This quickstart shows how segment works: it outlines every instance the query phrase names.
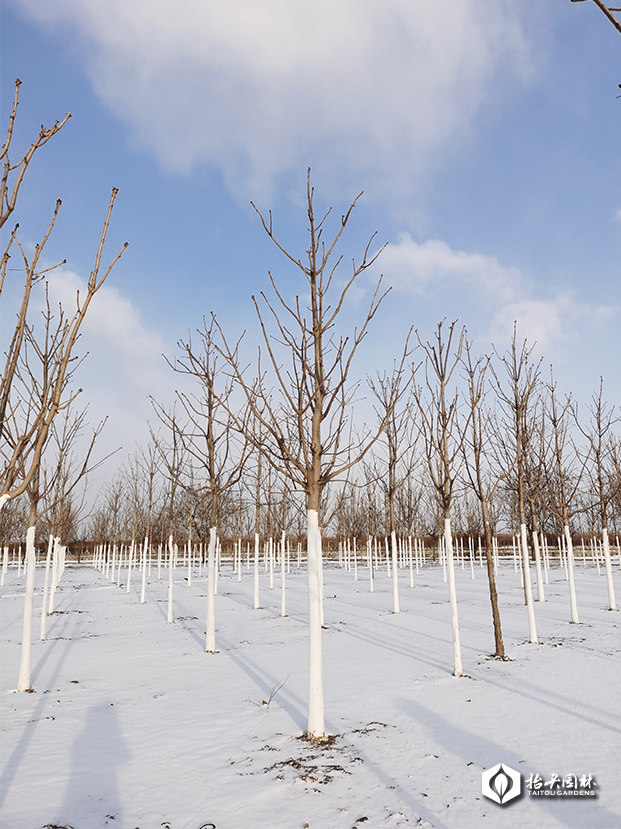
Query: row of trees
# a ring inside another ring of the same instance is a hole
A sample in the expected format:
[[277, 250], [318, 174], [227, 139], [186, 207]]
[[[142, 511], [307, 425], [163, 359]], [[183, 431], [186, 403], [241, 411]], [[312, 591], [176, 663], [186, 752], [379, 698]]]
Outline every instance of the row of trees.
[[[601, 387], [594, 397], [584, 427], [573, 408], [560, 412], [557, 399], [541, 381], [526, 440], [526, 523], [530, 533], [535, 530], [555, 538], [563, 533], [562, 486], [570, 477], [568, 512], [573, 535], [600, 535], [605, 523], [613, 533], [621, 532], [621, 450], [614, 428], [613, 410], [605, 404]], [[42, 547], [50, 532], [75, 545], [140, 538], [147, 533], [162, 543], [170, 533], [183, 538], [190, 531], [197, 542], [208, 539], [212, 501], [191, 455], [178, 443], [177, 467], [185, 472], [177, 477], [171, 475], [171, 443], [159, 432], [133, 455], [101, 490], [93, 507], [88, 509], [81, 493], [68, 493], [57, 479], [57, 491], [64, 491], [64, 499], [46, 490], [43, 496], [38, 538]], [[421, 418], [412, 402], [393, 414], [392, 426], [348, 479], [328, 487], [324, 500], [324, 529], [330, 536], [390, 536], [392, 525], [398, 535], [436, 536], [443, 530], [439, 502], [431, 487], [424, 449]], [[283, 529], [294, 536], [303, 536], [303, 499], [286, 477], [274, 470], [256, 450], [246, 458], [242, 477], [221, 493], [217, 524], [222, 538], [253, 537], [256, 528], [262, 537], [279, 536]], [[503, 426], [495, 409], [482, 409], [477, 416], [485, 418], [458, 458], [459, 474], [452, 500], [453, 528], [460, 536], [484, 536], [484, 520], [477, 496], [478, 487], [473, 461], [480, 437], [485, 436], [487, 465], [482, 476], [492, 480], [494, 467], [499, 484], [487, 502], [487, 518], [493, 535], [510, 534], [518, 524], [519, 505], [514, 476], [501, 476], [507, 465]], [[6, 543], [18, 543], [23, 534], [27, 499], [17, 499], [0, 514], [0, 538]], [[566, 419], [568, 453], [562, 481], [556, 468], [553, 408]], [[459, 414], [466, 426], [470, 414], [464, 400]], [[176, 419], [174, 427], [182, 432], [187, 425]], [[65, 479], [74, 480], [76, 475], [65, 469]], [[195, 479], [194, 492], [187, 482]]]
[[[373, 237], [346, 275], [339, 246], [358, 199], [334, 222], [330, 210], [317, 218], [309, 171], [307, 189], [308, 250], [298, 258], [287, 250], [274, 233], [271, 215], [258, 214], [266, 233], [300, 277], [300, 289], [294, 281], [281, 286], [270, 276], [271, 292], [253, 298], [262, 339], [255, 367], [244, 362], [245, 342], [226, 336], [214, 314], [205, 320], [202, 328], [179, 343], [179, 354], [169, 362], [185, 385], [172, 408], [154, 400], [158, 423], [146, 448], [138, 452], [102, 493], [89, 520], [91, 541], [167, 538], [208, 540], [208, 601], [213, 599], [214, 546], [217, 535], [255, 536], [255, 561], [261, 535], [284, 530], [306, 536], [309, 607], [309, 690], [308, 737], [320, 741], [324, 736], [321, 630], [322, 532], [390, 536], [395, 579], [398, 533], [437, 534], [444, 537], [453, 633], [455, 676], [462, 675], [452, 544], [454, 529], [474, 531], [484, 537], [497, 656], [504, 657], [492, 562], [492, 534], [500, 529], [520, 531], [531, 641], [537, 641], [529, 572], [530, 552], [539, 563], [538, 532], [562, 532], [571, 551], [572, 531], [580, 527], [601, 531], [609, 573], [608, 524], [619, 520], [620, 452], [613, 410], [605, 404], [601, 385], [583, 421], [569, 398], [560, 402], [553, 378], [544, 382], [531, 350], [514, 335], [508, 352], [476, 358], [464, 329], [440, 322], [430, 342], [411, 331], [392, 369], [368, 378], [368, 394], [375, 404], [375, 416], [362, 421], [354, 416], [361, 397], [359, 350], [386, 295], [380, 277], [359, 325], [347, 334], [340, 329], [353, 287], [382, 253], [371, 254]], [[71, 532], [80, 508], [74, 493], [88, 470], [93, 443], [79, 463], [71, 450], [84, 426], [84, 415], [71, 415], [77, 393], [72, 386], [77, 338], [90, 303], [122, 252], [100, 276], [102, 253], [116, 191], [113, 191], [86, 296], [79, 298], [72, 318], [46, 304], [40, 329], [28, 320], [32, 287], [48, 277], [49, 269], [39, 270], [43, 250], [52, 231], [59, 203], [43, 241], [29, 259], [14, 229], [3, 259], [3, 276], [14, 246], [19, 250], [25, 273], [24, 297], [2, 379], [2, 450], [4, 462], [0, 505], [9, 527], [21, 498], [28, 498], [27, 571], [24, 642], [31, 641], [35, 525], [43, 512], [53, 535]], [[3, 193], [2, 204], [11, 205], [28, 162], [10, 165], [11, 125], [5, 153], [5, 182], [18, 175], [10, 198]], [[24, 649], [19, 687], [25, 691], [29, 684], [29, 648]]]

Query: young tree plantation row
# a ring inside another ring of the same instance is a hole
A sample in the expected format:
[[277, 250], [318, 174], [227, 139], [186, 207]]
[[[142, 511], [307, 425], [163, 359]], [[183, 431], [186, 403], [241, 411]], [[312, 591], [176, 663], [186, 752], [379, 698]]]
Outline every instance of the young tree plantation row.
[[[41, 636], [68, 548], [89, 548], [92, 564], [129, 591], [132, 577], [140, 581], [143, 601], [149, 568], [167, 569], [169, 584], [168, 619], [173, 620], [174, 566], [207, 567], [207, 651], [215, 652], [215, 608], [220, 546], [237, 541], [233, 561], [237, 573], [253, 564], [257, 607], [260, 567], [279, 572], [283, 590], [291, 563], [287, 537], [296, 538], [293, 566], [304, 564], [308, 585], [309, 668], [307, 737], [325, 740], [322, 658], [324, 536], [340, 537], [340, 565], [366, 569], [371, 589], [374, 569], [393, 573], [393, 612], [399, 612], [398, 571], [424, 566], [433, 547], [448, 587], [455, 677], [463, 676], [455, 566], [483, 566], [489, 584], [496, 657], [505, 658], [495, 579], [498, 562], [497, 535], [512, 537], [509, 555], [522, 574], [529, 640], [537, 643], [533, 573], [539, 601], [543, 601], [552, 545], [567, 576], [571, 622], [580, 622], [574, 577], [577, 557], [605, 573], [610, 610], [616, 609], [610, 535], [619, 533], [621, 522], [621, 448], [615, 407], [607, 405], [601, 381], [589, 404], [580, 412], [570, 396], [561, 395], [552, 374], [548, 377], [515, 326], [512, 339], [486, 355], [475, 354], [466, 330], [454, 322], [440, 322], [430, 337], [412, 327], [392, 365], [367, 377], [360, 365], [362, 342], [370, 335], [387, 294], [380, 277], [355, 328], [345, 327], [344, 316], [352, 313], [351, 293], [382, 253], [372, 253], [373, 238], [351, 264], [342, 260], [342, 241], [360, 196], [340, 216], [318, 213], [309, 170], [306, 195], [307, 250], [301, 255], [286, 248], [275, 232], [271, 214], [256, 213], [269, 239], [290, 267], [291, 279], [283, 286], [269, 276], [270, 290], [252, 297], [262, 342], [253, 344], [223, 328], [213, 313], [169, 355], [170, 370], [179, 373], [180, 389], [173, 404], [153, 399], [154, 419], [149, 441], [105, 486], [87, 516], [78, 493], [94, 463], [98, 425], [86, 452], [77, 448], [86, 424], [75, 382], [80, 328], [91, 304], [125, 247], [108, 261], [103, 250], [117, 192], [113, 189], [87, 290], [72, 312], [47, 306], [35, 325], [31, 299], [34, 286], [54, 279], [54, 269], [40, 265], [61, 203], [56, 204], [48, 230], [32, 254], [21, 244], [18, 225], [12, 230], [2, 261], [2, 283], [19, 273], [25, 287], [7, 352], [0, 391], [0, 443], [3, 464], [0, 517], [5, 570], [14, 561], [8, 546], [25, 536], [25, 590], [22, 663], [17, 690], [29, 691], [37, 542], [46, 548]], [[16, 165], [9, 160], [19, 84], [2, 157], [2, 225], [13, 212], [30, 159], [67, 121], [44, 130]], [[362, 397], [373, 402], [374, 416], [360, 418]], [[574, 551], [577, 533], [587, 541]]]

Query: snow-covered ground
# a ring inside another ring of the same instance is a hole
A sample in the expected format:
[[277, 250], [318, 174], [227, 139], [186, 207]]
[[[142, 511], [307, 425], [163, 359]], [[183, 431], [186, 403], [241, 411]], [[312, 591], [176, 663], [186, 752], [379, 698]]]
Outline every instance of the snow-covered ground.
[[[19, 664], [24, 581], [11, 566], [1, 593], [2, 623], [2, 754], [1, 823], [4, 829], [40, 829], [44, 826], [131, 829], [196, 829], [212, 823], [218, 829], [385, 829], [396, 827], [474, 828], [621, 827], [621, 613], [606, 611], [606, 580], [591, 567], [577, 566], [576, 579], [581, 625], [570, 625], [568, 589], [562, 570], [552, 569], [545, 604], [536, 604], [539, 645], [527, 643], [528, 624], [519, 577], [510, 562], [502, 565], [498, 581], [508, 662], [488, 658], [494, 645], [485, 571], [456, 570], [465, 678], [453, 678], [448, 592], [438, 565], [427, 565], [409, 589], [409, 573], [400, 571], [401, 614], [392, 614], [392, 582], [380, 573], [370, 594], [365, 567], [354, 582], [353, 573], [328, 565], [325, 571], [324, 677], [327, 727], [335, 740], [319, 748], [299, 738], [305, 728], [307, 684], [306, 574], [293, 563], [287, 583], [287, 618], [280, 618], [279, 576], [272, 591], [262, 571], [261, 610], [253, 610], [251, 573], [244, 568], [241, 584], [225, 561], [216, 598], [218, 654], [204, 654], [205, 578], [188, 585], [183, 568], [176, 570], [174, 624], [166, 624], [166, 572], [160, 582], [154, 569], [147, 585], [147, 604], [140, 605], [140, 579], [134, 575], [130, 594], [88, 566], [67, 566], [57, 593], [55, 614], [48, 619], [48, 641], [33, 644], [33, 693], [15, 693]], [[481, 795], [481, 772], [499, 763], [549, 782], [552, 774], [594, 777], [597, 797], [519, 797], [502, 807]], [[43, 574], [39, 567], [35, 603], [36, 634]], [[615, 558], [616, 593], [621, 596], [621, 572]]]

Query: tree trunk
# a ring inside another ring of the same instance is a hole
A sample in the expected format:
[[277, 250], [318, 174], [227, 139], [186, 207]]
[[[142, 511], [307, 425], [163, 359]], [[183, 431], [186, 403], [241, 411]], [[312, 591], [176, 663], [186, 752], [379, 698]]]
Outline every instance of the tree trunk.
[[285, 530], [283, 528], [281, 542], [281, 617], [286, 617], [285, 588], [285, 580], [286, 558], [286, 550], [285, 546], [286, 540]]
[[606, 528], [604, 528], [602, 534], [602, 543], [604, 554], [605, 566], [607, 582], [609, 602], [609, 610], [617, 611], [614, 587], [612, 576], [612, 567], [608, 532]]
[[217, 531], [215, 527], [210, 527], [210, 538], [208, 550], [207, 602], [206, 629], [206, 644], [205, 651], [209, 653], [216, 653], [215, 642], [215, 551]]
[[447, 569], [451, 615], [451, 623], [453, 644], [454, 666], [453, 675], [457, 677], [463, 676], [460, 641], [457, 603], [454, 570], [453, 552], [450, 517], [445, 517], [444, 525], [445, 553], [447, 565]]
[[[148, 536], [145, 536], [143, 549], [142, 562], [142, 571], [141, 594], [141, 604], [146, 603], [146, 581], [147, 561], [147, 557], [148, 547], [149, 541]], [[119, 571], [120, 569], [120, 562], [121, 564], [120, 551], [119, 553]]]
[[50, 566], [51, 562], [51, 557], [54, 541], [53, 535], [50, 532], [47, 551], [44, 583], [42, 601], [40, 635], [41, 641], [45, 641], [46, 635], [46, 620], [48, 608], [48, 590]]
[[[168, 624], [173, 622], [173, 579], [174, 557], [174, 551], [173, 536], [170, 534], [168, 543], [169, 549], [169, 573], [168, 596], [167, 620]], [[131, 565], [131, 557], [130, 559], [130, 567]]]
[[391, 532], [392, 566], [393, 570], [392, 574], [393, 580], [393, 612], [397, 615], [400, 611], [398, 585], [398, 572], [397, 549], [397, 542], [394, 528]]
[[495, 580], [493, 553], [493, 540], [485, 497], [480, 499], [481, 504], [485, 536], [485, 549], [490, 600], [492, 611], [493, 624], [495, 641], [495, 652], [494, 656], [500, 659], [506, 659], [499, 611], [497, 590]]
[[321, 740], [325, 735], [324, 710], [322, 670], [322, 658], [320, 560], [321, 551], [319, 521], [318, 511], [314, 509], [308, 509], [308, 518], [307, 549], [308, 571], [309, 629], [309, 670], [308, 674], [309, 692], [307, 735], [310, 739]]
[[260, 541], [258, 531], [255, 534], [254, 559], [254, 609], [259, 609], [260, 605], [259, 600], [259, 551]]
[[575, 588], [574, 573], [573, 543], [569, 526], [566, 524], [564, 527], [564, 531], [567, 549], [567, 562], [570, 600], [571, 622], [575, 624], [579, 624], [579, 620]]
[[533, 546], [535, 557], [536, 573], [538, 593], [538, 602], [545, 602], [545, 596], [541, 565], [541, 560], [539, 543], [537, 530], [535, 527], [532, 532]]
[[21, 658], [17, 691], [22, 692], [31, 691], [31, 654], [32, 638], [33, 604], [35, 573], [35, 530], [36, 514], [34, 519], [31, 511], [30, 524], [27, 531], [25, 556], [26, 564], [26, 586], [24, 607]]
[[527, 537], [526, 523], [521, 523], [520, 527], [524, 581], [524, 588], [529, 624], [529, 640], [532, 644], [538, 642], [535, 617], [532, 594], [532, 588], [530, 570], [530, 566]]

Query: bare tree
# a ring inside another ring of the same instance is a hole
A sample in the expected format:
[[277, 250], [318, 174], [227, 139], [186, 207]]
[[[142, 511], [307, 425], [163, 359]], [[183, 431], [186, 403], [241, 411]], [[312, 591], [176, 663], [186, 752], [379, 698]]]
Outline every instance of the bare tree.
[[399, 365], [395, 363], [391, 374], [377, 372], [375, 379], [368, 378], [368, 382], [376, 400], [375, 406], [380, 423], [384, 423], [384, 447], [386, 454], [385, 463], [387, 474], [384, 478], [387, 500], [391, 546], [393, 590], [393, 613], [400, 613], [398, 586], [398, 559], [395, 506], [398, 489], [411, 470], [406, 469], [403, 474], [399, 474], [399, 468], [407, 454], [411, 456], [413, 447], [416, 442], [411, 423], [412, 413], [409, 404], [401, 405], [412, 380], [412, 372], [405, 378], [404, 373], [404, 365], [410, 353], [408, 349], [409, 334]]
[[621, 489], [621, 480], [613, 480], [612, 487], [607, 481], [606, 466], [613, 456], [614, 446], [612, 439], [612, 427], [618, 420], [613, 407], [609, 407], [603, 397], [603, 378], [600, 378], [599, 393], [593, 396], [589, 407], [590, 423], [588, 427], [584, 427], [579, 424], [575, 408], [574, 415], [579, 428], [583, 435], [587, 439], [592, 460], [591, 479], [591, 488], [597, 496], [597, 504], [600, 520], [610, 610], [617, 610], [612, 573], [608, 527], [608, 516], [610, 505]]
[[[199, 385], [199, 394], [176, 393], [187, 419], [187, 425], [179, 432], [179, 438], [190, 460], [192, 476], [179, 479], [183, 488], [192, 495], [208, 495], [211, 501], [208, 561], [206, 652], [215, 653], [215, 550], [221, 501], [224, 494], [238, 484], [248, 458], [252, 444], [248, 437], [247, 407], [242, 414], [231, 415], [233, 383], [231, 378], [225, 378], [213, 340], [215, 325], [213, 321], [208, 325], [204, 319], [203, 329], [199, 331], [201, 347], [194, 347], [191, 337], [179, 344], [183, 356], [168, 364], [177, 372], [195, 379]], [[175, 420], [170, 418], [160, 406], [155, 407], [163, 423], [172, 429], [178, 428]]]
[[517, 330], [515, 324], [510, 348], [505, 355], [499, 358], [506, 375], [506, 389], [492, 364], [491, 368], [494, 378], [494, 384], [498, 400], [503, 411], [497, 438], [505, 462], [513, 471], [508, 481], [516, 493], [523, 563], [525, 600], [528, 612], [529, 628], [529, 638], [532, 643], [537, 643], [536, 623], [532, 595], [529, 551], [526, 524], [525, 502], [526, 498], [526, 460], [528, 431], [526, 426], [539, 381], [539, 363], [533, 364], [530, 360], [532, 348], [527, 348], [526, 340], [519, 350], [517, 344]]
[[451, 394], [450, 385], [455, 370], [460, 363], [465, 333], [464, 328], [459, 335], [455, 351], [453, 349], [456, 322], [451, 323], [445, 340], [443, 336], [443, 321], [436, 326], [435, 343], [422, 342], [417, 332], [418, 341], [425, 354], [425, 370], [426, 392], [429, 398], [426, 402], [422, 387], [415, 385], [414, 396], [420, 417], [420, 425], [423, 432], [428, 470], [439, 506], [442, 512], [452, 631], [454, 666], [453, 674], [458, 677], [463, 676], [454, 570], [453, 547], [451, 525], [451, 507], [465, 432], [458, 426], [458, 393]]
[[[259, 352], [257, 381], [249, 381], [239, 362], [239, 344], [230, 347], [222, 334], [222, 352], [245, 395], [253, 416], [267, 438], [262, 445], [263, 457], [306, 495], [308, 538], [309, 646], [309, 701], [307, 735], [311, 740], [322, 740], [325, 736], [322, 668], [321, 620], [321, 552], [322, 496], [329, 483], [341, 477], [362, 458], [381, 434], [383, 423], [373, 431], [366, 430], [352, 445], [347, 439], [349, 411], [358, 386], [350, 380], [354, 359], [385, 294], [380, 293], [381, 278], [374, 291], [363, 324], [349, 337], [336, 335], [335, 327], [355, 281], [376, 261], [378, 254], [370, 255], [371, 238], [359, 263], [353, 262], [350, 274], [339, 286], [335, 277], [342, 258], [335, 251], [358, 200], [351, 204], [330, 240], [325, 242], [323, 237], [330, 210], [319, 221], [314, 216], [314, 196], [309, 170], [307, 182], [307, 208], [309, 243], [305, 261], [290, 254], [274, 235], [271, 213], [267, 219], [258, 211], [262, 224], [270, 239], [303, 276], [306, 294], [288, 300], [290, 289], [283, 293], [269, 274], [275, 301], [261, 293], [260, 301], [253, 297], [269, 365], [278, 396], [275, 401]], [[266, 314], [275, 326], [276, 335], [269, 334]], [[282, 350], [289, 357], [289, 369], [283, 366]], [[256, 431], [249, 438], [257, 445]]]
[[486, 444], [489, 439], [489, 427], [490, 413], [483, 408], [486, 390], [486, 377], [491, 358], [481, 357], [474, 362], [472, 355], [470, 342], [465, 339], [463, 363], [466, 375], [470, 411], [469, 428], [469, 436], [464, 443], [465, 453], [465, 467], [469, 482], [480, 506], [484, 534], [488, 581], [495, 642], [494, 656], [499, 659], [506, 659], [503, 639], [495, 578], [493, 556], [493, 539], [489, 511], [489, 505], [498, 486], [508, 473], [502, 473], [491, 478], [485, 473], [489, 466], [486, 462]]
[[[67, 416], [59, 437], [53, 419], [49, 424], [39, 415], [46, 405], [46, 397], [49, 392], [49, 377], [54, 375], [59, 351], [62, 347], [66, 324], [61, 310], [56, 324], [48, 302], [43, 315], [44, 320], [42, 341], [37, 341], [33, 326], [26, 329], [26, 342], [30, 347], [23, 348], [15, 377], [18, 383], [15, 387], [23, 422], [13, 415], [11, 425], [23, 425], [21, 430], [7, 430], [10, 451], [15, 442], [14, 435], [28, 430], [31, 420], [38, 424], [32, 440], [41, 446], [27, 481], [26, 491], [29, 502], [29, 511], [26, 548], [27, 578], [25, 596], [21, 658], [17, 691], [31, 690], [31, 657], [32, 617], [36, 555], [35, 550], [36, 527], [39, 516], [41, 500], [54, 494], [51, 506], [58, 506], [69, 497], [78, 484], [88, 473], [91, 454], [100, 429], [95, 431], [81, 468], [71, 477], [71, 450], [79, 434], [83, 418], [78, 415], [71, 426], [72, 418]], [[55, 473], [47, 476], [43, 475], [42, 458], [50, 439], [55, 437], [58, 451]], [[63, 396], [79, 363], [67, 368], [60, 392]], [[57, 409], [65, 414], [75, 396], [68, 391], [68, 401]]]
[[571, 623], [579, 624], [579, 620], [575, 588], [573, 546], [569, 519], [581, 509], [576, 500], [585, 467], [585, 459], [581, 460], [570, 438], [569, 430], [572, 411], [572, 398], [567, 397], [563, 406], [559, 406], [556, 393], [556, 385], [551, 372], [551, 379], [548, 388], [549, 396], [546, 414], [551, 430], [552, 468], [548, 470], [548, 479], [552, 485], [546, 488], [546, 500], [548, 508], [557, 518], [562, 527], [566, 545], [567, 561], [567, 569], [570, 597]]
[[[15, 400], [8, 399], [3, 426], [3, 456], [4, 464], [0, 481], [0, 510], [7, 501], [26, 491], [31, 479], [39, 468], [42, 453], [55, 417], [59, 412], [68, 407], [82, 389], [68, 392], [68, 379], [74, 369], [74, 348], [91, 302], [104, 283], [110, 272], [127, 247], [127, 242], [101, 275], [100, 273], [103, 251], [117, 190], [113, 189], [95, 259], [95, 265], [88, 279], [86, 296], [81, 298], [78, 292], [76, 300], [76, 309], [71, 318], [66, 318], [61, 310], [42, 378], [39, 407], [26, 412], [18, 396]], [[24, 251], [20, 245], [27, 275], [35, 272]], [[26, 318], [19, 316], [18, 327], [23, 325], [22, 341], [27, 329]], [[10, 378], [8, 393], [11, 392], [15, 371]], [[47, 240], [53, 227], [53, 220], [44, 239]], [[35, 256], [39, 248], [35, 248]], [[11, 351], [9, 357], [13, 359]]]

